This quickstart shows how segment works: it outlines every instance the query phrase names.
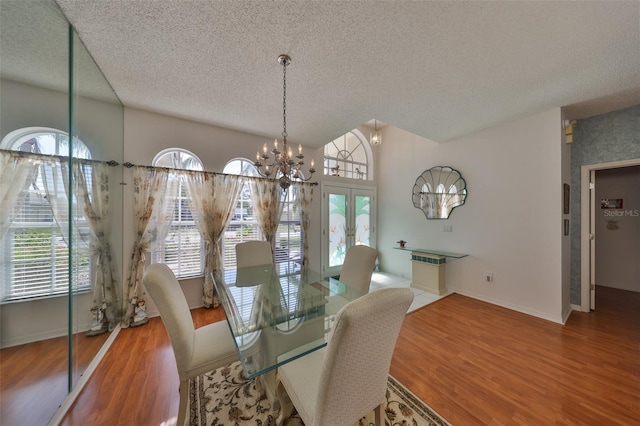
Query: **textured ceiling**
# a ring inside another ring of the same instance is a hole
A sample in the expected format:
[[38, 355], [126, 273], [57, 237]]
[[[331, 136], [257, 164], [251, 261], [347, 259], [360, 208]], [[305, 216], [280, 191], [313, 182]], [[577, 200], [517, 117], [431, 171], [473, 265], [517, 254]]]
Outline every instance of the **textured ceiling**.
[[136, 107], [275, 138], [282, 132], [282, 69], [276, 61], [280, 53], [290, 54], [293, 63], [287, 68], [287, 127], [290, 141], [318, 146], [373, 118], [435, 141], [443, 141], [490, 126], [557, 107], [569, 106], [573, 118], [604, 112], [612, 108], [640, 103], [640, 1], [488, 2], [374, 1], [152, 1], [57, 0], [125, 106]]

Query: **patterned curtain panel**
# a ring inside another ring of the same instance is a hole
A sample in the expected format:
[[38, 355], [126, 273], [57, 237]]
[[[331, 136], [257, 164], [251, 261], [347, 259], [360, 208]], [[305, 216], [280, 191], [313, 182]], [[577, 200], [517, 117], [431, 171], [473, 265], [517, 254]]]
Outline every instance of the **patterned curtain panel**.
[[176, 170], [144, 167], [139, 166], [134, 168], [134, 188], [135, 226], [137, 238], [133, 248], [131, 269], [125, 290], [123, 302], [123, 310], [124, 314], [121, 324], [125, 328], [130, 325], [135, 307], [134, 303], [138, 296], [138, 289], [144, 273], [146, 259], [144, 253], [152, 250], [153, 246], [164, 241], [171, 223], [175, 204], [178, 196], [178, 187], [179, 177]]
[[110, 167], [104, 163], [76, 163], [74, 165], [74, 173], [77, 191], [78, 205], [79, 209], [83, 214], [87, 221], [90, 234], [90, 241], [89, 245], [92, 255], [95, 259], [96, 270], [94, 274], [95, 279], [92, 288], [94, 305], [101, 305], [105, 311], [109, 329], [113, 329], [121, 319], [121, 311], [118, 305], [118, 292], [117, 280], [112, 268], [112, 254], [111, 247], [107, 239], [111, 234], [110, 197]]
[[302, 266], [303, 270], [306, 270], [308, 266], [308, 259], [309, 251], [308, 234], [310, 223], [311, 204], [313, 199], [313, 186], [305, 184], [296, 184], [293, 189], [297, 192], [297, 199], [301, 212], [302, 239], [303, 243], [302, 256]]
[[1, 150], [0, 153], [0, 240], [4, 237], [8, 230], [15, 214], [20, 210], [23, 200], [28, 188], [32, 183], [35, 175], [41, 163], [39, 158], [24, 156], [17, 152]]
[[223, 245], [224, 232], [232, 218], [236, 203], [244, 181], [242, 176], [216, 174], [199, 172], [181, 171], [182, 176], [186, 180], [190, 203], [190, 209], [194, 217], [196, 225], [205, 242], [205, 262], [203, 300], [205, 307], [219, 307], [219, 300], [215, 292], [210, 273], [223, 269], [222, 249]]
[[281, 219], [284, 204], [283, 201], [283, 195], [278, 180], [264, 179], [252, 179], [251, 186], [254, 209], [265, 240], [271, 243], [273, 253], [275, 253], [275, 243], [277, 230]]

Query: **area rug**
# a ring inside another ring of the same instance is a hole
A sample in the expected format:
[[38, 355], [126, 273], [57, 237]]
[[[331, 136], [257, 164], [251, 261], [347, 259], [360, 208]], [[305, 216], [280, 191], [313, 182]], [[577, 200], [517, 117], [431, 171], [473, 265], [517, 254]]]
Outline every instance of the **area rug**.
[[[258, 379], [246, 380], [240, 361], [229, 365], [202, 375], [190, 381], [189, 410], [190, 425], [198, 426], [275, 426], [280, 408], [274, 408], [267, 399]], [[444, 426], [450, 424], [393, 378], [389, 375], [386, 398], [382, 406], [382, 425]], [[305, 426], [295, 412], [285, 419], [284, 426]], [[360, 420], [355, 426], [375, 426], [375, 414], [372, 412]]]

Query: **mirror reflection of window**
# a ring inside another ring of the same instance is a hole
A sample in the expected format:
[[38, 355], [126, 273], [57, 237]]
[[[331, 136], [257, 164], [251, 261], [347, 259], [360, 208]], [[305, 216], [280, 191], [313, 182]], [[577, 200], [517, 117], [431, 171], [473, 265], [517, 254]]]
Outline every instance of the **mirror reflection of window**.
[[415, 207], [423, 211], [427, 219], [447, 219], [455, 208], [464, 204], [467, 194], [466, 183], [459, 172], [451, 167], [443, 166], [438, 166], [427, 170], [420, 175], [416, 180], [413, 190], [413, 203]]
[[[61, 160], [69, 155], [69, 135], [64, 131], [43, 127], [29, 127], [16, 130], [6, 135], [0, 144], [1, 149], [39, 154], [43, 160], [30, 178], [31, 182], [25, 194], [20, 199], [20, 206], [0, 242], [2, 248], [0, 262], [7, 265], [4, 284], [0, 289], [0, 302], [17, 301], [68, 294], [69, 288], [69, 271], [67, 260], [69, 256], [68, 233], [68, 195], [67, 191], [68, 161]], [[77, 278], [74, 283], [74, 291], [91, 291], [91, 255], [85, 242], [89, 240], [89, 225], [83, 218], [76, 218], [75, 224], [76, 237], [80, 238], [76, 243], [75, 271]], [[91, 152], [79, 138], [73, 138], [73, 149], [75, 158], [91, 159]], [[71, 211], [77, 211], [77, 198], [71, 197]], [[30, 162], [30, 158], [26, 157], [17, 161]]]

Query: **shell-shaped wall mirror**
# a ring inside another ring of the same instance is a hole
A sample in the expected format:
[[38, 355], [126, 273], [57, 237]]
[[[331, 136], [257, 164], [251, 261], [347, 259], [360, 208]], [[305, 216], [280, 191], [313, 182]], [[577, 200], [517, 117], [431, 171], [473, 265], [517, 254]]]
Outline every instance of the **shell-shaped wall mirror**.
[[427, 219], [447, 219], [455, 208], [464, 204], [466, 199], [467, 193], [466, 183], [459, 171], [447, 166], [437, 166], [423, 172], [417, 179], [413, 187], [412, 198], [414, 206], [423, 211]]

